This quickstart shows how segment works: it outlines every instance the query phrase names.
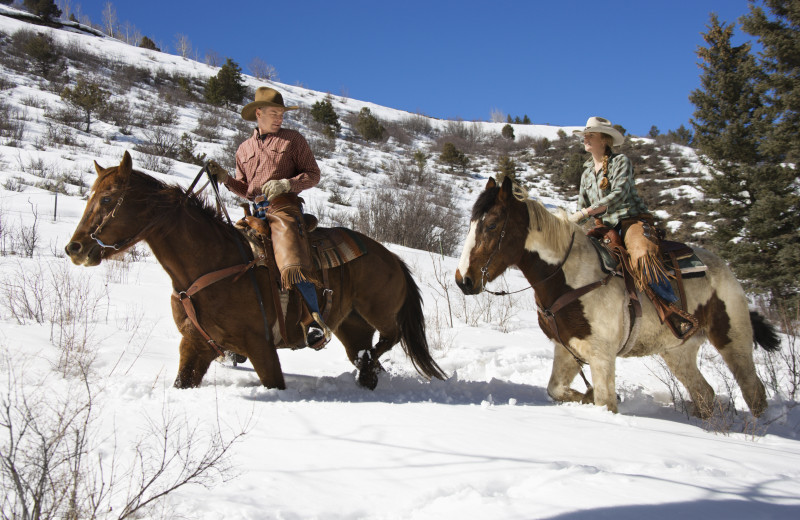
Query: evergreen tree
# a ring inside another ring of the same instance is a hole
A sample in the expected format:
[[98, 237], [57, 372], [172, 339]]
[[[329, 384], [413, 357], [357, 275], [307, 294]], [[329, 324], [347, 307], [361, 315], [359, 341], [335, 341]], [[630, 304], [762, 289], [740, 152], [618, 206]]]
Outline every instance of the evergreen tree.
[[686, 146], [692, 145], [693, 141], [693, 137], [692, 132], [688, 129], [682, 124], [678, 129], [674, 130], [669, 130], [667, 134], [668, 139], [670, 142]]
[[85, 116], [86, 127], [85, 131], [89, 133], [92, 114], [100, 111], [105, 107], [110, 96], [109, 92], [102, 88], [97, 84], [86, 80], [82, 77], [79, 77], [76, 85], [72, 88], [66, 87], [61, 94], [61, 98], [68, 102], [72, 106], [84, 112]]
[[138, 47], [156, 51], [160, 52], [162, 50], [156, 46], [155, 42], [148, 37], [144, 35], [139, 42]]
[[60, 17], [62, 13], [53, 0], [24, 0], [23, 4], [31, 13], [41, 17], [45, 20], [49, 20]]
[[797, 178], [794, 167], [784, 165], [769, 141], [775, 138], [778, 112], [771, 103], [770, 80], [751, 54], [749, 44], [731, 45], [732, 27], [721, 24], [713, 14], [704, 38], [709, 46], [698, 49], [702, 69], [701, 88], [692, 92], [690, 98], [696, 109], [693, 115], [694, 143], [712, 165], [712, 179], [703, 183], [709, 213], [716, 216], [711, 240], [739, 277], [751, 288], [769, 294], [773, 301], [797, 305], [800, 286], [800, 239], [797, 232], [796, 216], [800, 210], [800, 199], [794, 186]]
[[319, 101], [313, 104], [310, 112], [313, 119], [321, 124], [325, 125], [325, 134], [329, 137], [335, 137], [337, 133], [341, 131], [341, 125], [338, 116], [335, 111], [329, 97], [326, 97], [323, 101]]
[[442, 152], [439, 157], [441, 161], [452, 166], [457, 166], [461, 168], [462, 172], [465, 171], [469, 163], [467, 156], [462, 151], [458, 150], [454, 144], [446, 141], [443, 146]]
[[531, 123], [531, 121], [527, 114], [523, 115], [522, 124], [530, 125]]
[[651, 138], [655, 138], [659, 136], [660, 135], [660, 131], [656, 125], [652, 125], [647, 135]]
[[742, 17], [742, 25], [746, 32], [757, 37], [762, 47], [761, 55], [761, 64], [766, 74], [765, 83], [768, 95], [768, 101], [775, 111], [776, 121], [769, 130], [768, 138], [763, 144], [765, 151], [782, 162], [787, 162], [797, 164], [800, 160], [800, 140], [797, 135], [800, 124], [800, 0], [763, 0], [770, 13], [751, 2], [749, 14]]
[[516, 168], [516, 164], [513, 159], [504, 155], [499, 158], [496, 170], [498, 173], [498, 180], [506, 176], [510, 177], [512, 180], [515, 179]]
[[62, 58], [61, 50], [52, 37], [48, 34], [36, 34], [25, 41], [22, 46], [22, 50], [31, 58], [39, 75], [45, 78], [49, 78], [66, 71], [66, 64]]
[[363, 107], [359, 113], [355, 124], [355, 128], [363, 137], [369, 141], [382, 141], [385, 132], [385, 129], [380, 122], [371, 112], [369, 108]]
[[515, 137], [514, 130], [512, 126], [509, 124], [507, 124], [502, 128], [501, 133], [502, 137], [506, 139], [514, 141]]
[[223, 105], [227, 107], [231, 105], [241, 103], [246, 91], [239, 65], [230, 58], [227, 58], [225, 63], [220, 69], [216, 76], [212, 76], [208, 81], [205, 88], [204, 95], [207, 101], [212, 104], [220, 106]]

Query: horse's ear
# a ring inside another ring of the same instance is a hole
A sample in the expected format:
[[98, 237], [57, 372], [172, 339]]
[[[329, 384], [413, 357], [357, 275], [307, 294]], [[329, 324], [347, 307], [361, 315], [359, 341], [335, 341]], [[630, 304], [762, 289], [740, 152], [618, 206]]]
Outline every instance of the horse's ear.
[[123, 157], [119, 166], [119, 173], [126, 175], [130, 174], [132, 167], [132, 159], [127, 149], [124, 153]]
[[94, 165], [98, 176], [102, 174], [102, 173], [105, 169], [96, 162], [98, 161], [94, 161]]
[[490, 177], [486, 185], [485, 190], [488, 190], [493, 188], [497, 185], [494, 178], [492, 177]]
[[498, 198], [502, 200], [506, 200], [511, 197], [513, 197], [513, 183], [510, 177], [506, 176], [503, 180], [501, 187], [500, 193], [498, 194]]

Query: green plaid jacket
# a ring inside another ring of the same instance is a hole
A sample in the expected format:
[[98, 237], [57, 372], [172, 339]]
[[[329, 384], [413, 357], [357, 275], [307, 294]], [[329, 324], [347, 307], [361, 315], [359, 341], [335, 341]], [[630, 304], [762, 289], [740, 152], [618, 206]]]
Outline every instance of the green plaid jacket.
[[628, 158], [622, 154], [611, 154], [608, 163], [608, 175], [609, 185], [606, 190], [600, 190], [599, 183], [603, 176], [602, 171], [595, 173], [593, 159], [589, 159], [584, 165], [585, 169], [582, 174], [578, 202], [578, 209], [588, 208], [595, 209], [601, 206], [607, 206], [607, 211], [601, 215], [594, 215], [610, 227], [616, 226], [621, 220], [648, 212], [647, 206], [639, 196], [635, 186], [633, 166]]

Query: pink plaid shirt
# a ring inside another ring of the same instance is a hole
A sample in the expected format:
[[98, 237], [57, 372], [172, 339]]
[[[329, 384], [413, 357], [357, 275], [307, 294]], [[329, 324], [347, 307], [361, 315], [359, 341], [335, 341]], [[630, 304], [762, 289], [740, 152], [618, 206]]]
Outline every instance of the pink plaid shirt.
[[262, 194], [261, 186], [269, 180], [290, 179], [290, 192], [297, 193], [317, 185], [320, 180], [320, 170], [305, 138], [298, 131], [281, 128], [277, 133], [267, 134], [264, 140], [260, 140], [258, 129], [255, 129], [253, 135], [239, 146], [236, 155], [236, 174], [234, 179], [230, 177], [226, 185], [234, 193], [250, 200]]

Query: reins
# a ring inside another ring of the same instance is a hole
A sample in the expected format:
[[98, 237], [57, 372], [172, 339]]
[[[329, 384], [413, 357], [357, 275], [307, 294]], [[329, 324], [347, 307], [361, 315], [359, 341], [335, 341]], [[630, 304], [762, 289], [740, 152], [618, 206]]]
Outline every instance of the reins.
[[[248, 273], [253, 286], [262, 316], [266, 343], [270, 342], [270, 326], [260, 289], [253, 268], [259, 259], [249, 260], [240, 240], [234, 239], [244, 263], [205, 274], [192, 283], [189, 289], [185, 291], [173, 291], [173, 296], [181, 302], [189, 318], [210, 345], [216, 350], [219, 355], [223, 355], [223, 349], [209, 336], [198, 322], [191, 297], [202, 289], [216, 282], [236, 274], [235, 282], [244, 272]], [[221, 198], [217, 181], [209, 174], [207, 161], [186, 191], [187, 196], [191, 195], [194, 188], [204, 173], [208, 175], [209, 181], [201, 188], [200, 192], [210, 183], [213, 190], [217, 206], [223, 213], [231, 230], [237, 232]]]
[[486, 264], [480, 269], [482, 275], [481, 284], [485, 291], [493, 295], [500, 296], [504, 296], [519, 293], [531, 288], [531, 286], [515, 291], [510, 292], [504, 291], [493, 291], [488, 289], [487, 286], [488, 268], [494, 257], [500, 250], [503, 239], [505, 236], [505, 231], [509, 216], [507, 211], [503, 226], [501, 229], [500, 236], [497, 246], [487, 260]]

